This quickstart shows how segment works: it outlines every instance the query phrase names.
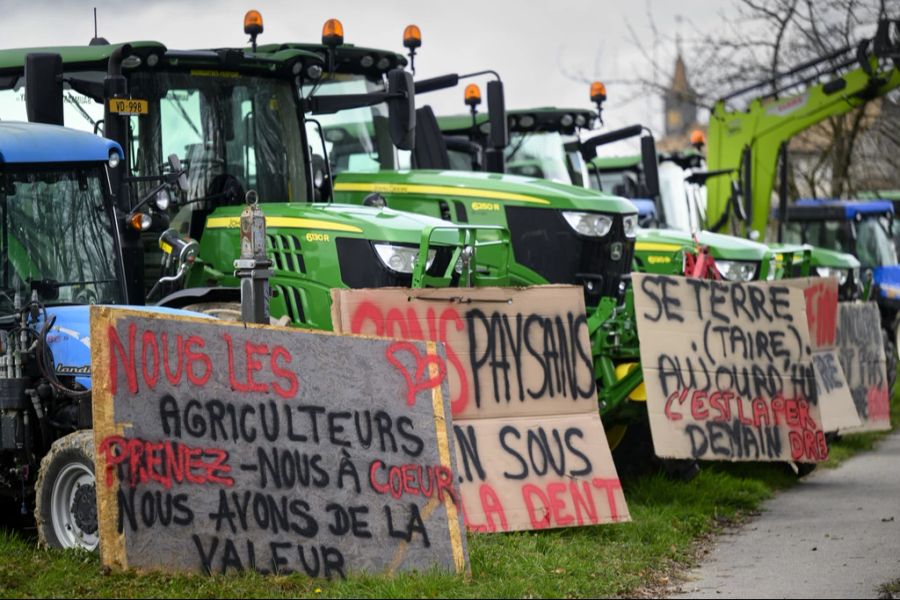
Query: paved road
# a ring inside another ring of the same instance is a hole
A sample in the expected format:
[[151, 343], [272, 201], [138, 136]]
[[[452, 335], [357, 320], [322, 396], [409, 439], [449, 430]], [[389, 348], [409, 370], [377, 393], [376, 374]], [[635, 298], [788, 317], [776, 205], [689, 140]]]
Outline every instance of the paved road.
[[682, 586], [682, 596], [701, 598], [787, 598], [810, 597], [859, 598], [875, 596], [880, 585], [900, 578], [900, 432], [884, 439], [875, 452], [862, 454], [846, 462], [838, 469], [816, 472], [797, 486], [778, 495], [764, 505], [763, 513], [741, 528], [721, 536], [701, 567], [692, 571]]

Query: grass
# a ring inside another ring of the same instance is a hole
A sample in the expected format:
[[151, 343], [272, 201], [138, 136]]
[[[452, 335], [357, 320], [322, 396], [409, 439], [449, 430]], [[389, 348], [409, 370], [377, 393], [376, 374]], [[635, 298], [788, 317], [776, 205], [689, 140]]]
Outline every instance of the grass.
[[[709, 464], [689, 483], [672, 481], [658, 474], [623, 482], [633, 522], [608, 526], [497, 535], [470, 535], [469, 542], [471, 577], [461, 577], [439, 573], [405, 574], [392, 579], [374, 576], [355, 577], [345, 581], [313, 581], [300, 576], [263, 576], [251, 573], [231, 576], [142, 575], [104, 572], [96, 555], [39, 549], [20, 533], [0, 530], [0, 597], [214, 597], [569, 597], [627, 595], [645, 587], [659, 588], [673, 568], [692, 563], [697, 539], [758, 508], [761, 502], [797, 480], [783, 464]], [[831, 446], [831, 457], [826, 466], [833, 467], [860, 451], [869, 450], [884, 434], [854, 434]], [[900, 414], [895, 401], [892, 418], [897, 424]]]
[[900, 597], [900, 579], [899, 579], [883, 585], [879, 587], [879, 598], [896, 598]]

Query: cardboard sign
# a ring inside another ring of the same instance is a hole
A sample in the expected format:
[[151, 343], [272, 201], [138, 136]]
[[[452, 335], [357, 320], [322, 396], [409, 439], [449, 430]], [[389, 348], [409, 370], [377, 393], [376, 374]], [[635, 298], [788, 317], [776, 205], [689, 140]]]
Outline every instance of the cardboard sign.
[[818, 402], [803, 292], [776, 282], [732, 283], [659, 275], [633, 274], [636, 314], [652, 436], [656, 453], [663, 457], [714, 460], [820, 462], [828, 457]]
[[847, 378], [855, 407], [861, 422], [861, 426], [847, 429], [854, 432], [884, 430], [890, 429], [890, 399], [880, 315], [877, 305], [872, 302], [858, 302], [856, 303], [840, 303], [837, 333], [837, 344], [841, 363]]
[[588, 329], [581, 289], [570, 285], [527, 288], [333, 290], [332, 322], [339, 331], [405, 339], [422, 339], [444, 342], [447, 360], [435, 360], [448, 376], [465, 523], [471, 530], [500, 531], [597, 524], [630, 519], [599, 416]]
[[816, 278], [795, 278], [783, 280], [784, 285], [800, 288], [803, 292], [806, 302], [806, 313], [812, 351], [811, 358], [815, 372], [821, 417], [824, 430], [829, 432], [856, 427], [861, 425], [837, 351], [838, 283], [837, 278]]
[[439, 568], [460, 572], [467, 569], [467, 556], [455, 482], [453, 438], [448, 423], [447, 386], [423, 356], [444, 356], [435, 343], [402, 343], [94, 307], [91, 312], [94, 429], [102, 562], [110, 567], [149, 570], [224, 572], [250, 570], [335, 578], [358, 572], [388, 572]]

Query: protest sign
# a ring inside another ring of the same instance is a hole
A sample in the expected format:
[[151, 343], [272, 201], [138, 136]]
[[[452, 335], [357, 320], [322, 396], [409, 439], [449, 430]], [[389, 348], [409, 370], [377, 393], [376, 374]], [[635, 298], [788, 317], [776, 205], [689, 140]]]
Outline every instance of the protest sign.
[[812, 351], [811, 358], [815, 372], [822, 424], [825, 431], [830, 432], [859, 426], [860, 422], [839, 357], [836, 334], [838, 315], [838, 280], [833, 278], [795, 278], [783, 280], [784, 284], [793, 287], [797, 287], [803, 291], [806, 302], [806, 313]]
[[118, 568], [219, 572], [253, 570], [334, 578], [354, 573], [440, 568], [461, 572], [468, 567], [455, 479], [446, 382], [422, 356], [444, 356], [438, 344], [419, 342], [396, 342], [120, 310], [107, 307], [91, 307], [94, 432], [102, 562]]
[[463, 509], [467, 528], [482, 531], [504, 531], [628, 521], [628, 512], [599, 416], [591, 350], [582, 291], [570, 285], [527, 288], [333, 290], [332, 316], [336, 329], [343, 332], [444, 342], [447, 361], [440, 361], [448, 375]]
[[837, 343], [840, 359], [861, 424], [855, 428], [849, 428], [842, 431], [873, 431], [890, 429], [890, 399], [880, 315], [877, 305], [873, 302], [842, 302], [839, 306], [839, 317], [837, 331]]
[[652, 436], [656, 453], [661, 457], [718, 460], [819, 462], [828, 457], [820, 415], [803, 292], [776, 282], [733, 283], [660, 275], [633, 274], [636, 314]]

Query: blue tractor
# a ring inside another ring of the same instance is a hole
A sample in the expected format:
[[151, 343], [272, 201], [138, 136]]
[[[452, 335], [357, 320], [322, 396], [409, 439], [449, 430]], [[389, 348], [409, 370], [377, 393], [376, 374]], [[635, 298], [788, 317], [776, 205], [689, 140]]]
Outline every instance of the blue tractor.
[[897, 337], [900, 332], [900, 267], [893, 237], [894, 204], [886, 200], [841, 200], [801, 199], [788, 206], [781, 224], [784, 240], [789, 243], [806, 243], [857, 256], [863, 273], [849, 273], [822, 267], [817, 267], [819, 276], [836, 276], [842, 286], [850, 278], [865, 287], [859, 294], [878, 303], [882, 321], [889, 379], [892, 388], [896, 374], [897, 352]]
[[[129, 217], [116, 209], [110, 183], [124, 153], [117, 143], [86, 133], [57, 126], [32, 123], [0, 122], [0, 496], [14, 503], [18, 514], [27, 515], [33, 507], [40, 543], [55, 547], [97, 548], [98, 536], [93, 453], [89, 306], [93, 304], [124, 305], [127, 301], [120, 232]], [[166, 238], [177, 246], [173, 254], [178, 262], [188, 262], [197, 250], [190, 242]], [[179, 310], [140, 306], [139, 310], [197, 315]]]

